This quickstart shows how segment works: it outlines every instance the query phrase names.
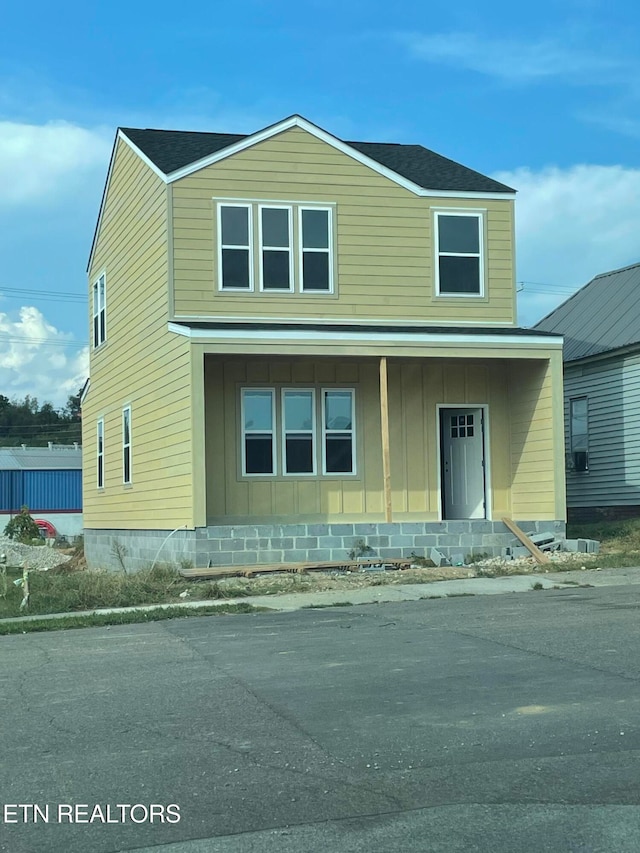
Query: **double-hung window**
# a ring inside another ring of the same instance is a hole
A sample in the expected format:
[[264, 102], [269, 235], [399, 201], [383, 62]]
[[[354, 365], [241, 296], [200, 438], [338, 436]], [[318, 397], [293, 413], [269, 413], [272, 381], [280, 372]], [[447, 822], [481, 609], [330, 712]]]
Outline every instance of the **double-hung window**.
[[323, 394], [323, 472], [327, 474], [340, 473], [355, 473], [355, 453], [353, 403], [353, 391], [348, 389], [324, 389]]
[[[284, 387], [279, 389], [273, 388], [241, 388], [241, 451], [243, 476], [281, 476], [286, 477], [352, 475], [356, 473], [355, 425], [354, 389], [345, 388], [318, 389], [313, 388]], [[280, 435], [280, 442], [275, 441], [275, 435]]]
[[260, 250], [260, 273], [261, 289], [267, 291], [281, 290], [291, 291], [293, 287], [292, 234], [291, 209], [288, 207], [260, 206], [259, 210]]
[[251, 204], [219, 204], [218, 211], [219, 255], [219, 268], [221, 287], [226, 290], [251, 290], [253, 286], [252, 215]]
[[331, 261], [332, 249], [331, 245], [332, 237], [331, 208], [310, 208], [300, 207], [299, 211], [300, 217], [301, 265], [301, 291], [306, 292], [328, 292], [332, 290], [332, 265]]
[[283, 444], [283, 474], [316, 474], [315, 445], [315, 393], [313, 389], [282, 389]]
[[106, 276], [103, 272], [93, 284], [93, 347], [96, 348], [105, 342], [106, 338]]
[[588, 470], [588, 398], [585, 396], [570, 399], [570, 447], [573, 466], [574, 470], [583, 472]]
[[104, 488], [104, 420], [100, 418], [97, 422], [97, 488], [101, 489]]
[[332, 205], [291, 202], [225, 201], [221, 200], [216, 203], [217, 216], [218, 290], [226, 292], [283, 294], [287, 293], [330, 294], [334, 293], [334, 209]]
[[122, 416], [122, 437], [123, 467], [123, 484], [131, 484], [132, 480], [132, 457], [131, 453], [132, 449], [131, 436], [131, 407], [127, 406], [123, 409]]
[[481, 213], [471, 212], [435, 212], [436, 272], [436, 294], [440, 296], [484, 296], [483, 241], [483, 218]]
[[275, 473], [276, 449], [274, 438], [275, 428], [275, 393], [273, 389], [243, 389], [241, 412], [243, 432], [242, 439], [242, 449], [243, 475], [271, 475]]

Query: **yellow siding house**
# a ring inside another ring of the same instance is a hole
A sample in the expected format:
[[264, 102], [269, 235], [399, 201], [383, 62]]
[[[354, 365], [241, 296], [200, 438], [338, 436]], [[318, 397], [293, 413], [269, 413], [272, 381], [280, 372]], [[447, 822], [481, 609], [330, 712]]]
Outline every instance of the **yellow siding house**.
[[528, 529], [564, 529], [565, 509], [562, 435], [562, 337], [517, 327], [514, 270], [514, 190], [420, 146], [342, 141], [297, 115], [248, 136], [121, 128], [117, 133], [89, 265], [91, 349], [90, 381], [83, 402], [85, 548], [90, 565], [141, 567], [157, 558], [205, 566], [341, 559], [366, 544], [379, 557], [429, 555], [432, 547], [457, 558], [473, 552], [496, 553], [513, 538], [501, 520], [506, 515]]

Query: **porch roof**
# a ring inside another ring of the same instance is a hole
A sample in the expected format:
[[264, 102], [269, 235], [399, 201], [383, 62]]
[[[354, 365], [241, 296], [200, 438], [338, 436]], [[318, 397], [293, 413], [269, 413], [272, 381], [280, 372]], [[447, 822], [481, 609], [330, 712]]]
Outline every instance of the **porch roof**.
[[544, 357], [549, 350], [562, 350], [563, 336], [556, 333], [541, 333], [536, 330], [507, 326], [458, 326], [384, 325], [331, 322], [327, 323], [303, 323], [220, 321], [192, 321], [169, 322], [169, 331], [186, 337], [195, 343], [205, 345], [207, 351], [218, 352], [277, 354], [323, 354], [423, 356], [443, 355], [443, 350], [450, 356], [520, 357]]

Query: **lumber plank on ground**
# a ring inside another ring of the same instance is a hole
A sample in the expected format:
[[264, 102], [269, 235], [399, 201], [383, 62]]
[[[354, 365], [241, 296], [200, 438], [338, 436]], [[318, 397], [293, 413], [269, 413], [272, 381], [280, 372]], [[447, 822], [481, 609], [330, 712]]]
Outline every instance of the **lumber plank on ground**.
[[502, 517], [502, 521], [508, 528], [519, 540], [531, 554], [537, 562], [542, 564], [550, 562], [549, 556], [541, 551], [531, 540], [518, 526], [517, 524], [507, 517]]
[[308, 571], [332, 569], [338, 568], [355, 569], [363, 567], [379, 565], [388, 565], [397, 567], [398, 569], [409, 568], [411, 564], [411, 558], [382, 558], [369, 560], [348, 560], [301, 562], [292, 563], [245, 565], [221, 567], [183, 569], [179, 572], [182, 577], [190, 579], [209, 579], [238, 576], [250, 577], [256, 574], [279, 572], [287, 572], [304, 573]]

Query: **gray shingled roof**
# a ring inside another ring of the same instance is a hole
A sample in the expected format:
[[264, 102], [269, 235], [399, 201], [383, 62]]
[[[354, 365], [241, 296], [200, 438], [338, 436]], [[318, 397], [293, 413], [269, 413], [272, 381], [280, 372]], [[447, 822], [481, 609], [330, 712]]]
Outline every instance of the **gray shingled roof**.
[[640, 263], [620, 269], [600, 274], [535, 325], [534, 329], [544, 332], [558, 332], [564, 334], [564, 362], [572, 361], [640, 343]]
[[82, 468], [82, 447], [55, 446], [51, 447], [6, 447], [0, 448], [0, 470], [78, 470]]
[[[503, 184], [421, 146], [384, 143], [346, 142], [351, 147], [425, 189], [471, 192], [514, 193], [513, 189]], [[247, 135], [126, 128], [120, 130], [165, 174], [169, 174], [247, 138]]]

